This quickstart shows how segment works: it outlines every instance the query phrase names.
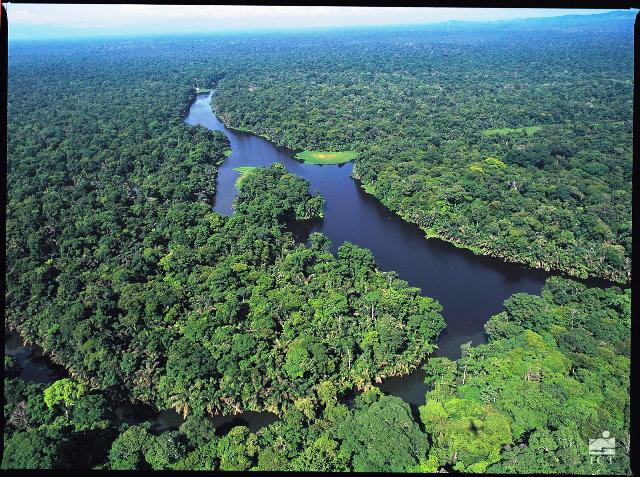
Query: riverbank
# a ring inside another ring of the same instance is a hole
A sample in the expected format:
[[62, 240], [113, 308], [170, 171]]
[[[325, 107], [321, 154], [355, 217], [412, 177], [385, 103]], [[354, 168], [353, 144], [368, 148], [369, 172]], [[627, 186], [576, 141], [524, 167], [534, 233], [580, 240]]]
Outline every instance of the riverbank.
[[256, 169], [256, 167], [250, 166], [241, 166], [233, 169], [235, 171], [239, 173], [240, 174], [238, 178], [236, 180], [235, 185], [237, 189], [240, 189], [242, 183], [250, 173]]
[[[72, 376], [69, 369], [53, 361], [51, 356], [45, 353], [38, 345], [26, 343], [18, 331], [5, 326], [5, 354], [13, 357], [19, 366], [20, 372], [16, 379], [47, 385], [57, 380]], [[117, 416], [116, 427], [122, 424], [138, 425], [148, 421], [153, 432], [159, 432], [169, 429], [176, 429], [185, 422], [185, 418], [172, 409], [159, 410], [150, 405], [126, 400], [111, 403]], [[220, 434], [226, 433], [230, 428], [239, 425], [247, 426], [251, 432], [256, 432], [260, 429], [278, 420], [278, 415], [267, 411], [247, 411], [237, 414], [215, 415], [207, 416]]]
[[518, 257], [490, 249], [467, 243], [448, 236], [431, 227], [424, 227], [411, 217], [401, 211], [395, 210], [388, 206], [384, 200], [379, 199], [375, 192], [375, 186], [368, 184], [364, 184], [354, 172], [354, 178], [360, 185], [362, 190], [377, 200], [390, 211], [408, 223], [414, 224], [424, 232], [426, 239], [436, 239], [450, 244], [459, 249], [469, 251], [478, 256], [483, 256], [501, 260], [507, 263], [519, 264], [532, 269], [545, 271], [554, 275], [563, 275], [591, 285], [606, 288], [612, 286], [620, 286], [624, 288], [629, 286], [629, 282], [617, 281], [611, 277], [591, 276], [577, 273], [575, 270], [552, 267], [543, 263], [533, 263], [529, 261], [523, 260]]
[[541, 270], [557, 275], [563, 275], [586, 282], [590, 282], [601, 287], [618, 286], [627, 287], [631, 284], [627, 281], [620, 281], [614, 277], [606, 276], [590, 276], [585, 273], [580, 273], [573, 269], [561, 267], [553, 267], [541, 261], [534, 262], [522, 259], [507, 252], [498, 251], [461, 241], [455, 238], [449, 236], [431, 227], [424, 227], [411, 217], [399, 210], [392, 209], [384, 200], [379, 198], [373, 184], [366, 184], [361, 181], [357, 173], [357, 168], [354, 166], [353, 176], [360, 185], [363, 191], [380, 201], [387, 208], [408, 223], [412, 223], [419, 227], [425, 234], [425, 239], [436, 239], [444, 241], [451, 244], [457, 248], [470, 251], [476, 255], [486, 256], [501, 260], [508, 263], [516, 263], [534, 269]]
[[[556, 275], [560, 274], [583, 281], [592, 281], [600, 286], [618, 286], [629, 287], [631, 278], [630, 272], [627, 272], [626, 279], [615, 273], [600, 273], [594, 272], [592, 267], [569, 265], [553, 264], [541, 257], [529, 258], [516, 255], [507, 249], [497, 249], [486, 246], [487, 239], [484, 244], [471, 240], [466, 240], [449, 236], [445, 230], [439, 230], [433, 227], [426, 227], [403, 211], [392, 208], [382, 199], [372, 185], [360, 183], [357, 173], [357, 158], [354, 162], [353, 178], [357, 179], [362, 189], [391, 210], [399, 217], [408, 223], [414, 224], [420, 228], [428, 239], [438, 239], [446, 242], [460, 249], [469, 251], [476, 255], [484, 256], [510, 263], [550, 273]], [[227, 124], [224, 125], [230, 130], [251, 134], [265, 139], [277, 147], [282, 147], [273, 139], [258, 131]], [[296, 158], [302, 160], [301, 153], [297, 153]], [[312, 153], [312, 151], [303, 151], [307, 153]], [[225, 116], [223, 112], [221, 118]]]

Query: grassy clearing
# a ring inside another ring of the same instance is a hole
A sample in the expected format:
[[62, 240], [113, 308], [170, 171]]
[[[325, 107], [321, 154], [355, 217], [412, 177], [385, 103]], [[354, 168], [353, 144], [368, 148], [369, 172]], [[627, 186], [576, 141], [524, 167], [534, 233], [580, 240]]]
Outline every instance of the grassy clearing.
[[340, 164], [348, 162], [357, 158], [358, 154], [354, 151], [329, 152], [315, 151], [303, 151], [295, 155], [295, 157], [302, 160], [306, 163], [313, 164]]
[[236, 188], [240, 188], [242, 181], [252, 172], [259, 167], [251, 166], [241, 166], [239, 167], [233, 168], [233, 170], [240, 173], [240, 175], [237, 179], [235, 183]]
[[227, 149], [223, 151], [223, 153], [225, 157], [229, 157], [232, 153], [232, 150], [231, 149]]
[[525, 133], [528, 135], [532, 135], [541, 130], [542, 130], [542, 126], [525, 126], [527, 127], [515, 128], [500, 128], [490, 129], [484, 130], [482, 134], [485, 136], [503, 135], [507, 135], [515, 133]]

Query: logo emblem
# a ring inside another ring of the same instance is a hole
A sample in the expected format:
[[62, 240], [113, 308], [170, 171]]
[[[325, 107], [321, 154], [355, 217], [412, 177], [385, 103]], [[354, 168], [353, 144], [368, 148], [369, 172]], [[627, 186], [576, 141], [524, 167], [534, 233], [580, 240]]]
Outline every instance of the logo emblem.
[[610, 431], [602, 431], [602, 437], [594, 439], [589, 439], [589, 454], [591, 456], [591, 464], [595, 463], [600, 463], [602, 455], [603, 456], [607, 457], [610, 464], [615, 453], [615, 438], [610, 437]]

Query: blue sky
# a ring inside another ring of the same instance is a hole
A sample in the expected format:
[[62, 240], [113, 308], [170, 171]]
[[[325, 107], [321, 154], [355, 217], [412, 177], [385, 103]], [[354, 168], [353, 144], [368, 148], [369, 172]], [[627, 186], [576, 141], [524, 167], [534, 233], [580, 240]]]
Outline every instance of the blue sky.
[[600, 13], [611, 10], [525, 9], [404, 8], [332, 7], [256, 6], [197, 5], [193, 6], [143, 5], [80, 5], [14, 4], [8, 3], [9, 39], [35, 39], [132, 35], [148, 35], [186, 33], [201, 33], [257, 29], [314, 28], [374, 25], [426, 24], [452, 20], [475, 21], [504, 20], [518, 18]]

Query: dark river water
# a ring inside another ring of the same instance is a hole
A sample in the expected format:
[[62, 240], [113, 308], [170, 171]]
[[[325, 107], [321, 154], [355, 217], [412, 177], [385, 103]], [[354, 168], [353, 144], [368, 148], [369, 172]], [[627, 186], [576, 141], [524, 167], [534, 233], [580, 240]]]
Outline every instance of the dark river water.
[[443, 307], [447, 328], [439, 340], [436, 355], [445, 356], [455, 359], [460, 355], [459, 346], [468, 341], [477, 344], [484, 342], [483, 325], [493, 315], [502, 310], [504, 300], [516, 292], [539, 293], [549, 273], [528, 268], [489, 257], [479, 256], [437, 239], [426, 239], [424, 232], [415, 225], [404, 221], [363, 190], [351, 176], [352, 164], [336, 165], [305, 164], [295, 159], [292, 152], [276, 146], [260, 137], [226, 128], [211, 110], [211, 94], [202, 94], [197, 97], [186, 119], [187, 123], [223, 132], [230, 139], [232, 154], [219, 166], [214, 210], [229, 216], [236, 193], [235, 182], [239, 174], [232, 169], [241, 166], [268, 166], [274, 163], [281, 163], [292, 173], [309, 181], [311, 192], [319, 191], [326, 201], [324, 217], [299, 231], [302, 236], [318, 231], [329, 237], [334, 252], [346, 240], [371, 250], [380, 269], [395, 272], [412, 286], [420, 287], [424, 295], [437, 299]]
[[[232, 169], [241, 166], [268, 166], [274, 163], [281, 163], [292, 173], [309, 181], [311, 192], [319, 191], [325, 200], [324, 218], [293, 229], [294, 234], [304, 241], [311, 232], [322, 232], [331, 240], [333, 253], [346, 240], [371, 250], [380, 269], [395, 272], [412, 286], [421, 287], [423, 295], [437, 299], [443, 307], [447, 327], [439, 339], [435, 356], [460, 357], [460, 344], [470, 341], [475, 345], [485, 342], [483, 326], [490, 317], [503, 309], [503, 301], [516, 292], [539, 293], [549, 273], [475, 254], [437, 239], [426, 239], [424, 233], [415, 225], [405, 222], [360, 188], [356, 180], [351, 177], [352, 164], [336, 165], [319, 165], [305, 164], [295, 159], [292, 152], [255, 135], [226, 128], [217, 118], [211, 108], [212, 93], [198, 95], [185, 121], [191, 125], [200, 125], [224, 133], [230, 141], [232, 153], [219, 167], [214, 209], [225, 216], [233, 213], [232, 204], [237, 192], [235, 182], [239, 174]], [[6, 334], [5, 351], [17, 357], [23, 368], [23, 378], [47, 383], [60, 376], [59, 368], [51, 366], [36, 349], [23, 346], [16, 334]], [[378, 386], [386, 393], [400, 397], [414, 407], [424, 404], [426, 388], [423, 381], [423, 372], [419, 370], [407, 376], [390, 378]], [[144, 419], [151, 420], [156, 430], [176, 427], [184, 420], [173, 411], [164, 411], [159, 414], [132, 407], [118, 409], [121, 420], [134, 423]], [[212, 418], [221, 430], [242, 423], [254, 431], [276, 420], [274, 414], [245, 412], [237, 416], [224, 416]]]
[[40, 383], [49, 383], [67, 375], [65, 368], [55, 365], [47, 356], [43, 354], [42, 349], [36, 345], [26, 345], [19, 334], [12, 332], [5, 325], [5, 337], [4, 348], [5, 354], [12, 356], [20, 367], [20, 373], [18, 377], [25, 380]]

